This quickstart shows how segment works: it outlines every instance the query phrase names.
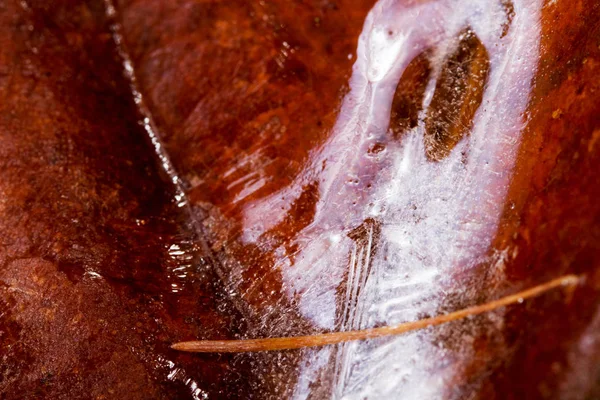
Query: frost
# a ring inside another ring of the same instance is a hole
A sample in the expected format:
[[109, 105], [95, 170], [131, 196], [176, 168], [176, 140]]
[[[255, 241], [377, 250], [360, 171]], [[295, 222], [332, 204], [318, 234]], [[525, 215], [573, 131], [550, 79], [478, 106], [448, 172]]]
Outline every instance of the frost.
[[[282, 271], [290, 299], [298, 299], [304, 316], [323, 328], [348, 330], [404, 322], [439, 313], [446, 300], [445, 293], [455, 292], [461, 302], [469, 302], [474, 294], [453, 278], [484, 262], [500, 262], [486, 259], [504, 201], [524, 123], [523, 118], [538, 57], [540, 0], [519, 0], [514, 2], [515, 17], [510, 22], [501, 1], [477, 0], [457, 2], [446, 0], [420, 2], [380, 0], [368, 15], [359, 42], [349, 93], [344, 100], [336, 125], [328, 141], [311, 156], [313, 162], [291, 187], [247, 208], [245, 212], [245, 230], [252, 233], [243, 239], [251, 241], [283, 218], [287, 210], [277, 206], [281, 199], [300, 194], [303, 182], [318, 170], [320, 199], [314, 221], [295, 239], [300, 250]], [[459, 350], [435, 346], [431, 332], [426, 331], [386, 340], [344, 344], [311, 357], [322, 361], [304, 363], [296, 393], [297, 398], [309, 397], [309, 381], [323, 366], [323, 357], [331, 352], [330, 362], [335, 362], [333, 397], [346, 399], [383, 398], [421, 399], [442, 397], [454, 375], [468, 359], [469, 342], [463, 333]], [[472, 128], [444, 158], [434, 162], [426, 158], [423, 122], [445, 59], [456, 47], [462, 33], [468, 26], [485, 48], [489, 57], [490, 69], [480, 106], [474, 114]], [[410, 62], [427, 50], [432, 68], [418, 125], [404, 133], [399, 140], [391, 140], [388, 131], [392, 101], [400, 77]], [[351, 235], [369, 219], [380, 221], [377, 235], [365, 228], [360, 235]], [[256, 210], [273, 210], [270, 220], [257, 223], [260, 213]], [[385, 150], [374, 154], [369, 151], [377, 143], [386, 143]], [[490, 330], [502, 326], [490, 316]], [[452, 335], [452, 328], [442, 327], [439, 331]], [[344, 295], [340, 301], [335, 299], [340, 290]], [[439, 365], [453, 365], [440, 370]]]

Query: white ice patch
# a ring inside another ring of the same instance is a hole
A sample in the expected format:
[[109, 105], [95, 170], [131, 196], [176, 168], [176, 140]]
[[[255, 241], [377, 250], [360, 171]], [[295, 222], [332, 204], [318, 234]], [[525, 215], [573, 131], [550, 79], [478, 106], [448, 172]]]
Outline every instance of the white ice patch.
[[[502, 37], [503, 29], [509, 22], [502, 0], [448, 0], [410, 1], [380, 0], [367, 16], [359, 42], [349, 93], [344, 100], [337, 122], [328, 141], [312, 155], [313, 162], [291, 187], [247, 208], [245, 212], [245, 229], [253, 233], [244, 238], [251, 241], [284, 217], [287, 210], [274, 206], [275, 199], [301, 193], [303, 182], [324, 164], [326, 169], [318, 173], [320, 198], [314, 220], [296, 239], [300, 252], [281, 269], [290, 298], [299, 299], [301, 312], [321, 328], [334, 329], [338, 314], [343, 314], [342, 330], [358, 329], [419, 319], [424, 313], [435, 314], [444, 300], [442, 279], [467, 271], [484, 260], [496, 230], [514, 163], [538, 56], [541, 0], [514, 0], [514, 16], [506, 35]], [[369, 155], [368, 148], [387, 135], [392, 102], [398, 81], [409, 63], [426, 49], [436, 49], [432, 55], [433, 71], [424, 102], [427, 109], [445, 56], [451, 51], [459, 35], [469, 25], [489, 53], [490, 70], [481, 105], [475, 115], [471, 132], [440, 162], [432, 162], [425, 156], [423, 123], [404, 134], [400, 142], [390, 142], [384, 152]], [[443, 397], [463, 358], [447, 358], [445, 350], [433, 345], [427, 331], [390, 339], [340, 345], [336, 352], [326, 349], [310, 358], [321, 362], [303, 364], [295, 394], [296, 398], [308, 398], [310, 389], [308, 382], [322, 368], [325, 355], [334, 354], [335, 372], [332, 397], [347, 399], [426, 399]], [[369, 246], [351, 239], [347, 234], [373, 216], [382, 222], [377, 254], [368, 254]], [[336, 310], [336, 291], [342, 284], [347, 286], [345, 310]], [[449, 360], [456, 364], [456, 368], [437, 368]], [[269, 210], [269, 221], [265, 221], [257, 210]], [[470, 295], [465, 291], [460, 299], [468, 301]]]

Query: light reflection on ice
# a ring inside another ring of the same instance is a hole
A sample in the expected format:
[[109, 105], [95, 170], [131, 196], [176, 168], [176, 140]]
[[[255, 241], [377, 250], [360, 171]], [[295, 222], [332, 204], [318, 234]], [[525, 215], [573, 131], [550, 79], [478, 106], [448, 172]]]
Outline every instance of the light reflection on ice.
[[[300, 251], [294, 255], [294, 262], [283, 260], [281, 269], [290, 297], [299, 299], [301, 311], [317, 325], [327, 329], [336, 329], [336, 315], [343, 315], [341, 330], [356, 329], [417, 319], [424, 314], [435, 314], [444, 300], [443, 294], [449, 278], [484, 261], [494, 234], [513, 166], [538, 55], [540, 0], [514, 0], [514, 17], [510, 25], [503, 0], [474, 0], [457, 2], [448, 0], [412, 1], [380, 0], [367, 17], [358, 45], [357, 58], [350, 81], [351, 90], [344, 100], [336, 125], [328, 141], [311, 156], [313, 162], [291, 187], [246, 207], [243, 240], [251, 242], [284, 218], [288, 210], [279, 206], [298, 196], [307, 177], [318, 170], [320, 198], [314, 220], [296, 239]], [[425, 156], [423, 123], [405, 133], [399, 141], [390, 141], [387, 132], [394, 93], [401, 75], [411, 61], [427, 49], [433, 49], [430, 58], [434, 68], [425, 95], [423, 116], [432, 98], [443, 60], [456, 46], [459, 35], [469, 25], [489, 54], [490, 70], [481, 105], [474, 117], [472, 129], [444, 159], [433, 163]], [[377, 342], [353, 343], [308, 354], [295, 394], [297, 398], [307, 398], [310, 392], [308, 380], [317, 375], [325, 355], [331, 352], [335, 365], [334, 398], [396, 398], [400, 392], [405, 399], [440, 398], [466, 355], [449, 358], [446, 352], [433, 346], [427, 331]], [[351, 239], [347, 234], [363, 224], [370, 216], [381, 222], [376, 253], [370, 254], [371, 242]], [[336, 293], [340, 287], [346, 288], [345, 311], [336, 310]], [[386, 150], [375, 155], [368, 155], [368, 149], [379, 140], [387, 141]], [[434, 375], [429, 372], [447, 361], [456, 365]], [[497, 268], [501, 277], [501, 263], [488, 260], [493, 268]], [[469, 293], [464, 291], [462, 300], [469, 300]], [[261, 217], [269, 210], [269, 221]]]

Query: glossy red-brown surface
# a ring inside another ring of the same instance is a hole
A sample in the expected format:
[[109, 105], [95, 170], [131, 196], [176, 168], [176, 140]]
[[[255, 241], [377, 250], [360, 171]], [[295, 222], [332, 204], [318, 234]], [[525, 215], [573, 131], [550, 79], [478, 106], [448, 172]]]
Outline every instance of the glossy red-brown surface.
[[[313, 182], [306, 182], [303, 196], [293, 205], [289, 217], [264, 237], [264, 245], [243, 246], [235, 239], [242, 234], [240, 220], [245, 206], [290, 184], [309, 160], [310, 151], [323, 142], [332, 129], [354, 63], [357, 39], [366, 15], [374, 1], [248, 2], [208, 2], [186, 1], [179, 3], [156, 0], [152, 1], [120, 1], [118, 9], [126, 47], [136, 68], [136, 76], [177, 172], [188, 185], [187, 196], [199, 208], [214, 251], [221, 257], [222, 273], [227, 280], [240, 280], [232, 284], [244, 299], [242, 306], [250, 305], [248, 317], [263, 321], [284, 317], [280, 308], [273, 309], [274, 304], [285, 303], [271, 251], [311, 222], [315, 201]], [[241, 276], [232, 276], [230, 271], [240, 269]], [[286, 207], [294, 200], [286, 199]], [[291, 305], [281, 304], [284, 309]]]
[[6, 399], [40, 398], [57, 399], [137, 399], [190, 397], [195, 390], [198, 396], [241, 390], [230, 376], [246, 371], [243, 366], [232, 373], [227, 356], [192, 357], [169, 350], [169, 345], [180, 338], [199, 335], [230, 336], [241, 323], [221, 299], [212, 270], [205, 265], [184, 208], [179, 208], [174, 200], [175, 189], [161, 167], [142, 125], [111, 34], [102, 1], [6, 1], [0, 7], [0, 62], [2, 70], [0, 81], [0, 315], [0, 398]]
[[[204, 220], [203, 231], [220, 259], [221, 279], [241, 294], [241, 307], [267, 321], [273, 306], [284, 322], [296, 313], [281, 295], [279, 256], [272, 252], [284, 243], [292, 244], [298, 232], [313, 222], [318, 193], [310, 180], [304, 183], [302, 195], [274, 203], [289, 211], [283, 221], [261, 236], [252, 247], [242, 239], [240, 210], [290, 184], [301, 165], [328, 135], [354, 59], [352, 39], [342, 46], [336, 38], [339, 29], [351, 39], [350, 29], [358, 29], [368, 4], [318, 3], [267, 2], [230, 9], [226, 3], [183, 2], [175, 7], [163, 2], [122, 2], [121, 12], [124, 34], [140, 83], [176, 167], [188, 185], [187, 194]], [[473, 346], [478, 355], [461, 373], [448, 395], [460, 398], [470, 392], [484, 398], [585, 398], [587, 390], [595, 390], [597, 339], [592, 337], [598, 299], [594, 274], [598, 266], [599, 226], [598, 136], [600, 108], [594, 75], [598, 73], [598, 4], [594, 1], [548, 2], [541, 10], [540, 52], [515, 169], [503, 213], [490, 253], [510, 249], [505, 268], [507, 282], [521, 287], [568, 272], [586, 273], [587, 282], [568, 304], [560, 293], [549, 295], [509, 312], [500, 338], [480, 336]], [[441, 79], [428, 115], [429, 132], [434, 138], [429, 157], [442, 159], [468, 130], [479, 101], [487, 69], [485, 50], [465, 41], [465, 50], [446, 66], [449, 75]], [[418, 100], [429, 67], [416, 60], [399, 85], [390, 127], [398, 132], [410, 125], [418, 112]], [[584, 351], [590, 358], [580, 370], [573, 352]], [[456, 85], [470, 88], [466, 97], [453, 98]], [[509, 25], [514, 14], [511, 2], [505, 2]], [[586, 350], [577, 350], [580, 340], [587, 341]], [[485, 264], [478, 278], [486, 279]], [[592, 336], [581, 339], [586, 327]], [[274, 329], [288, 330], [285, 323]], [[291, 248], [286, 250], [292, 255], [299, 249]], [[242, 277], [230, 276], [242, 270]]]
[[[357, 38], [373, 0], [333, 2], [207, 2], [185, 1], [177, 4], [163, 1], [116, 2], [117, 20], [121, 23], [125, 47], [131, 58], [141, 90], [177, 172], [186, 183], [186, 193], [217, 260], [216, 270], [246, 322], [246, 334], [250, 336], [267, 336], [309, 333], [315, 329], [298, 314], [295, 304], [286, 297], [272, 250], [286, 242], [312, 220], [317, 196], [314, 182], [307, 181], [300, 199], [284, 199], [286, 208], [292, 203], [289, 215], [263, 238], [261, 245], [244, 245], [237, 240], [243, 233], [240, 221], [244, 207], [290, 184], [309, 160], [310, 151], [325, 140], [333, 127], [355, 58]], [[258, 396], [289, 396], [294, 391], [299, 352], [250, 356], [257, 367]]]
[[498, 398], [514, 399], [531, 398], [593, 399], [600, 396], [600, 351], [598, 309], [600, 298], [600, 203], [598, 199], [600, 192], [600, 151], [596, 143], [600, 137], [600, 85], [594, 77], [600, 73], [600, 3], [596, 1], [574, 1], [549, 5], [543, 12], [539, 67], [528, 112], [528, 124], [524, 134], [501, 225], [494, 244], [496, 248], [518, 248], [506, 270], [508, 278], [515, 282], [528, 282], [569, 272], [584, 274], [586, 281], [567, 304], [550, 296], [537, 300], [524, 309], [515, 308], [508, 314], [505, 338], [510, 346], [510, 356], [504, 360], [490, 380], [488, 391]]
[[[324, 223], [316, 217], [324, 165], [314, 166], [318, 148], [332, 138], [356, 59], [357, 41], [367, 14], [376, 1], [274, 1], [116, 0], [114, 17], [150, 116], [140, 115], [118, 54], [104, 1], [8, 1], [0, 7], [0, 358], [0, 398], [291, 398], [308, 378], [312, 398], [330, 398], [337, 379], [332, 357], [316, 376], [306, 378], [301, 365], [313, 354], [300, 351], [242, 355], [187, 355], [168, 350], [169, 343], [190, 339], [302, 334], [320, 330], [289, 294], [283, 275], [297, 265], [282, 263], [283, 255], [301, 254], [303, 243], [296, 240], [304, 230]], [[485, 318], [455, 324], [456, 330], [433, 330], [435, 346], [451, 352], [469, 347], [468, 360], [457, 363], [444, 359], [431, 375], [459, 367], [445, 385], [444, 398], [521, 399], [592, 399], [600, 396], [599, 290], [600, 244], [600, 89], [600, 4], [594, 0], [549, 1], [541, 8], [539, 52], [516, 160], [506, 197], [498, 198], [503, 210], [489, 249], [490, 258], [503, 253], [502, 281], [497, 285], [490, 262], [451, 275], [448, 291], [481, 291], [468, 299], [447, 297], [440, 309], [452, 309], [501, 294], [570, 273], [582, 274], [586, 281], [568, 298], [559, 290], [506, 310], [500, 330], [484, 330]], [[467, 30], [460, 49], [441, 62], [443, 72], [424, 116], [430, 164], [444, 160], [461, 139], [468, 136], [488, 75], [495, 70], [482, 43]], [[389, 154], [417, 123], [432, 66], [430, 48], [414, 58], [396, 86], [389, 131], [369, 147], [369, 155]], [[144, 117], [152, 117], [191, 206], [178, 202], [179, 194], [159, 160], [143, 126]], [[368, 219], [344, 232], [359, 250], [370, 249], [374, 258], [384, 221]], [[332, 219], [354, 212], [352, 200], [326, 208]], [[385, 175], [389, 164], [360, 164], [364, 176]], [[505, 35], [515, 14], [511, 2], [503, 2], [507, 19]], [[371, 187], [366, 179], [354, 203], [360, 203]], [[344, 328], [345, 314], [336, 313], [335, 327]], [[347, 289], [340, 284], [336, 302], [343, 303]], [[252, 208], [269, 198], [273, 209]], [[264, 223], [267, 229], [244, 230]]]

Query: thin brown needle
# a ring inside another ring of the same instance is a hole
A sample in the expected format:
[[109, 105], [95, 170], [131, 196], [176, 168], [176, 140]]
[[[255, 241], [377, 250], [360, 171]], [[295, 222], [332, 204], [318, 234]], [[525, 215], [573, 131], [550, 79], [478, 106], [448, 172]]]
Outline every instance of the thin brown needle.
[[504, 306], [522, 302], [526, 299], [535, 297], [560, 286], [573, 286], [579, 282], [579, 277], [575, 275], [566, 275], [561, 277], [520, 292], [483, 304], [470, 307], [447, 314], [392, 326], [387, 326], [362, 330], [328, 333], [306, 336], [232, 340], [210, 340], [192, 341], [175, 343], [171, 347], [176, 350], [191, 352], [228, 352], [249, 352], [285, 350], [336, 344], [351, 341], [403, 334], [404, 333], [442, 324], [491, 311]]

